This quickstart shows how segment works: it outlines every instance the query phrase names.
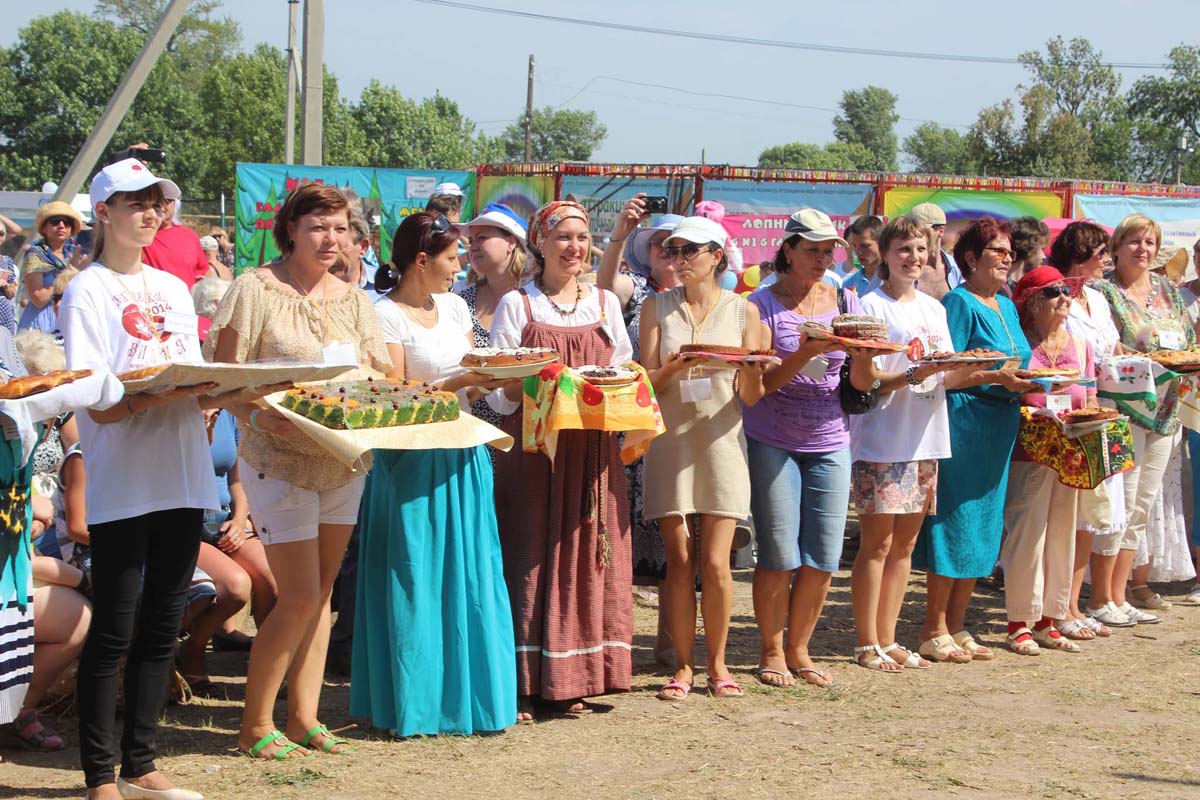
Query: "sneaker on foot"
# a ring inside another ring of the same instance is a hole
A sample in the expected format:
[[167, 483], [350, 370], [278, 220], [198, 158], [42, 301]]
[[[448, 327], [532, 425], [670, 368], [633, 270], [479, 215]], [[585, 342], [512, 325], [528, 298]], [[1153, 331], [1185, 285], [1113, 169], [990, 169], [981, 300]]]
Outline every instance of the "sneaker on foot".
[[1161, 618], [1153, 614], [1148, 613], [1135, 608], [1127, 601], [1122, 605], [1117, 608], [1130, 619], [1139, 624], [1154, 624], [1160, 622]]
[[1197, 584], [1180, 602], [1187, 605], [1200, 605], [1200, 584]]
[[[1164, 599], [1157, 593], [1147, 587], [1139, 587], [1131, 592], [1130, 598], [1132, 605], [1139, 609], [1158, 610], [1171, 609], [1172, 603]], [[1139, 598], [1139, 589], [1145, 590]]]
[[1111, 601], [1098, 608], [1088, 608], [1084, 611], [1089, 617], [1109, 627], [1131, 627], [1138, 624], [1120, 609]]

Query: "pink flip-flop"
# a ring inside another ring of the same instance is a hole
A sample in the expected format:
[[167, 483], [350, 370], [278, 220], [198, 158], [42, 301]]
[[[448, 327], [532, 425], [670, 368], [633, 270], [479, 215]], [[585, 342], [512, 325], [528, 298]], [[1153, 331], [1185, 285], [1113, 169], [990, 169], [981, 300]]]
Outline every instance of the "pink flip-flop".
[[[732, 698], [741, 698], [744, 694], [742, 688], [735, 682], [730, 677], [713, 680], [710, 678], [707, 684], [707, 690], [709, 695], [715, 698], [725, 699]], [[721, 693], [725, 689], [735, 689], [737, 693]]]
[[[677, 679], [673, 679], [659, 690], [657, 697], [659, 700], [675, 702], [686, 699], [693, 687], [692, 681], [681, 681]], [[679, 695], [669, 694], [667, 690], [675, 690], [683, 693]]]

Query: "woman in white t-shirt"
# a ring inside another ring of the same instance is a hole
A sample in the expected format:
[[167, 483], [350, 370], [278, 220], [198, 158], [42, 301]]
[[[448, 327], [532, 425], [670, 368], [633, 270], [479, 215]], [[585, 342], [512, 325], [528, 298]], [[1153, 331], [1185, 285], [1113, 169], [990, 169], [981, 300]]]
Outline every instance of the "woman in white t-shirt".
[[[206, 433], [196, 397], [212, 389], [211, 384], [156, 394], [128, 395], [111, 407], [76, 415], [87, 473], [86, 504], [92, 554], [93, 620], [79, 670], [80, 747], [89, 798], [147, 797], [170, 790], [172, 800], [200, 800], [201, 794], [175, 788], [155, 767], [155, 731], [170, 677], [178, 632], [199, 547], [204, 509], [218, 507]], [[175, 183], [154, 177], [141, 161], [129, 159], [106, 167], [92, 179], [90, 191], [97, 229], [92, 266], [71, 282], [59, 310], [69, 369], [114, 372], [201, 358], [196, 316], [188, 288], [179, 278], [142, 264], [142, 248], [152, 242], [169, 200], [180, 197]], [[122, 669], [124, 663], [124, 732], [118, 743], [114, 728]], [[206, 406], [249, 401], [258, 394], [238, 393], [203, 400]], [[114, 775], [119, 760], [122, 777]]]
[[[400, 737], [501, 731], [517, 721], [516, 660], [511, 610], [504, 575], [493, 497], [493, 469], [486, 445], [476, 447], [378, 451], [364, 491], [359, 527], [360, 543], [350, 702], [351, 714]], [[376, 288], [388, 293], [375, 304], [393, 367], [389, 377], [424, 382], [459, 395], [461, 407], [467, 409], [482, 387], [498, 388], [506, 383], [463, 370], [459, 361], [474, 346], [472, 317], [464, 299], [449, 292], [459, 268], [456, 231], [444, 216], [421, 212], [405, 218], [393, 238], [392, 264], [376, 273]]]
[[[851, 585], [857, 637], [854, 660], [861, 666], [890, 673], [930, 666], [926, 660], [896, 643], [896, 626], [909, 578], [912, 554], [925, 514], [935, 511], [938, 461], [951, 455], [949, 422], [945, 394], [947, 365], [911, 365], [906, 352], [874, 358], [880, 384], [879, 403], [870, 412], [851, 418], [852, 487], [861, 527], [861, 544], [853, 566]], [[861, 300], [864, 313], [887, 321], [890, 341], [905, 344], [919, 339], [926, 353], [954, 350], [943, 304], [916, 289], [916, 281], [928, 261], [928, 246], [923, 226], [912, 217], [903, 216], [888, 222], [877, 239], [884, 259], [879, 268], [884, 282]]]

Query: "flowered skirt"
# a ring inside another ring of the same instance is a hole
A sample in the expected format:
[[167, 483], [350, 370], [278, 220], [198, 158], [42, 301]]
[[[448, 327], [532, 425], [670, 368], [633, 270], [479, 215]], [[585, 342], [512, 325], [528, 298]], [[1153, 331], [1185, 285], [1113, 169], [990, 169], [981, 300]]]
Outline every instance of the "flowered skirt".
[[907, 462], [883, 463], [863, 461], [855, 461], [852, 467], [852, 493], [858, 515], [875, 514], [901, 514], [936, 513], [936, 496], [938, 460], [930, 459]]

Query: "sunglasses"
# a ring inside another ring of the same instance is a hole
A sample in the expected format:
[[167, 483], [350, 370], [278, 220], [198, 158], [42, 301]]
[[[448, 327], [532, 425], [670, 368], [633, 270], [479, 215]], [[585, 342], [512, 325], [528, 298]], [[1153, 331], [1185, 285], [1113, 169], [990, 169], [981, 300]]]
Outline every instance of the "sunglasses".
[[1015, 251], [1009, 248], [987, 246], [982, 249], [995, 253], [998, 258], [1003, 261], [1009, 258], [1015, 258]]
[[693, 259], [701, 253], [713, 252], [716, 248], [691, 243], [683, 246], [663, 246], [662, 250], [665, 256], [669, 259], [674, 259], [682, 257], [685, 261], [689, 261]]
[[1107, 245], [1102, 245], [1092, 254], [1092, 258], [1101, 258], [1107, 256], [1109, 252]]
[[1055, 285], [1042, 288], [1041, 293], [1042, 296], [1047, 299], [1055, 299], [1061, 296], [1070, 295], [1071, 289], [1065, 285]]
[[430, 229], [435, 233], [445, 233], [451, 230], [452, 225], [446, 216], [440, 213], [434, 220]]
[[49, 224], [47, 225], [56, 226], [61, 225], [67, 227], [73, 227], [73, 221], [71, 218], [63, 216], [55, 216], [47, 219], [44, 225]]

